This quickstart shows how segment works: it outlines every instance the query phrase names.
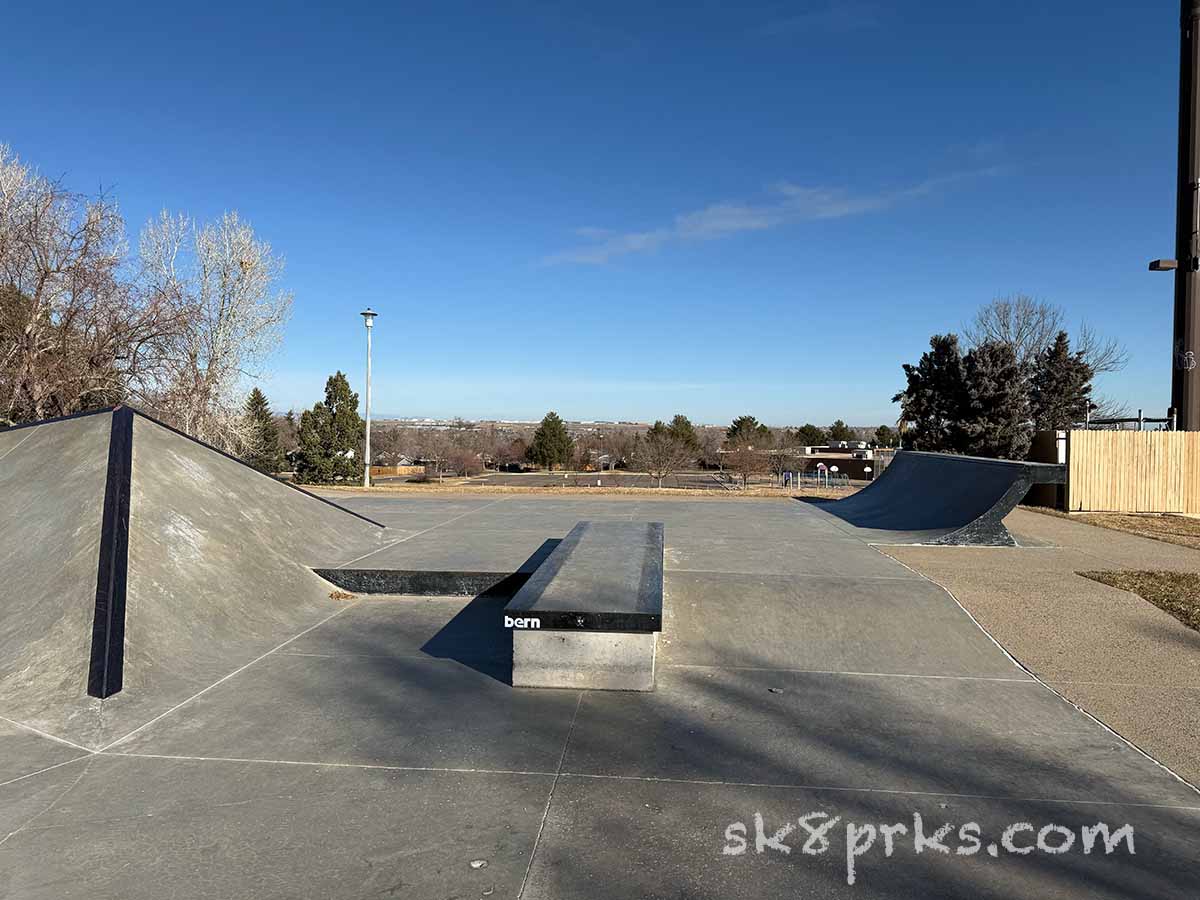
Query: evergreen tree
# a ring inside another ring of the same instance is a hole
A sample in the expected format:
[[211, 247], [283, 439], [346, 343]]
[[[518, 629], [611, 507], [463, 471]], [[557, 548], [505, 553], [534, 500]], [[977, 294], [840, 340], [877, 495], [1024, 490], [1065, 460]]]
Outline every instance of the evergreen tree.
[[302, 413], [299, 428], [299, 451], [297, 465], [297, 479], [307, 483], [331, 482], [339, 478], [352, 479], [361, 476], [361, 446], [364, 438], [365, 424], [358, 413], [358, 395], [351, 390], [346, 376], [339, 371], [327, 380], [325, 401]]
[[958, 423], [960, 438], [954, 449], [970, 455], [1020, 460], [1027, 457], [1032, 435], [1029, 426], [1029, 386], [1026, 368], [1019, 363], [1011, 345], [1006, 343], [986, 342], [975, 347], [964, 357], [965, 391]]
[[1093, 372], [1082, 351], [1071, 353], [1067, 332], [1059, 331], [1053, 343], [1036, 356], [1031, 379], [1030, 402], [1035, 430], [1069, 429], [1073, 423], [1085, 419], [1090, 406]]
[[571, 459], [573, 451], [573, 443], [562, 419], [555, 412], [549, 411], [536, 429], [529, 450], [530, 460], [536, 464], [544, 466], [552, 470], [557, 465], [564, 465]]
[[280, 444], [279, 433], [266, 397], [259, 388], [254, 387], [248, 397], [245, 406], [245, 412], [249, 427], [249, 452], [246, 461], [258, 470], [270, 474], [284, 470], [285, 464], [284, 457]]
[[887, 425], [881, 425], [875, 431], [874, 436], [875, 442], [878, 446], [885, 447], [890, 447], [894, 445], [896, 441], [896, 435], [892, 428]]
[[743, 415], [734, 419], [726, 432], [726, 444], [730, 449], [746, 446], [753, 446], [761, 449], [769, 447], [772, 441], [772, 436], [769, 428], [759, 422], [753, 415]]
[[843, 420], [837, 419], [830, 427], [828, 431], [828, 440], [832, 442], [837, 441], [851, 441], [857, 439], [856, 434]]
[[828, 437], [823, 429], [811, 424], [807, 423], [795, 430], [795, 437], [797, 442], [803, 446], [821, 446], [826, 444]]
[[698, 436], [693, 425], [687, 417], [681, 414], [676, 414], [668, 426], [666, 426], [676, 440], [689, 451], [698, 451], [700, 444]]
[[917, 365], [904, 364], [903, 368], [907, 381], [907, 387], [892, 398], [901, 404], [903, 422], [907, 423], [906, 436], [911, 447], [918, 450], [956, 452], [962, 443], [958, 425], [965, 401], [966, 379], [964, 364], [956, 334], [931, 336], [930, 350], [924, 353]]

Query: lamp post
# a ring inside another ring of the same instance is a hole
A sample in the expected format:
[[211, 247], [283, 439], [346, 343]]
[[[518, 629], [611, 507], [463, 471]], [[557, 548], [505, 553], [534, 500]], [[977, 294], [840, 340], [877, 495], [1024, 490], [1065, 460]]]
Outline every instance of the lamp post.
[[1186, 431], [1200, 430], [1200, 373], [1197, 369], [1196, 353], [1200, 351], [1200, 202], [1200, 0], [1181, 0], [1181, 29], [1177, 211], [1175, 259], [1156, 259], [1149, 264], [1152, 271], [1174, 271], [1175, 279], [1171, 406], [1177, 416], [1177, 428]]
[[364, 461], [364, 487], [370, 487], [371, 447], [371, 341], [373, 320], [378, 314], [369, 308], [361, 312], [365, 322], [367, 339], [366, 389], [365, 406], [365, 438]]

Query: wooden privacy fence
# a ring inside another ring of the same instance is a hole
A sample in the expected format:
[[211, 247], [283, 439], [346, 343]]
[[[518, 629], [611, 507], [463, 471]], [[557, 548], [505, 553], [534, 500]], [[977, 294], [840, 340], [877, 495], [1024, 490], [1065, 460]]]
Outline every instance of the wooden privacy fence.
[[372, 477], [403, 476], [423, 475], [426, 470], [424, 465], [392, 466], [378, 466], [372, 465], [371, 472]]
[[1156, 431], [1070, 431], [1067, 435], [1067, 453], [1068, 479], [1066, 504], [1069, 511], [1173, 513], [1200, 513], [1200, 432]]

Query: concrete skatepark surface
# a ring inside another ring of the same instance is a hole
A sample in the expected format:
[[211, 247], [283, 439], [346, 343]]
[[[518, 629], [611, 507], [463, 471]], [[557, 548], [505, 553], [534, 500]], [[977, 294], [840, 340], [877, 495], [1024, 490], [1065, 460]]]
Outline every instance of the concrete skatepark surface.
[[[380, 538], [361, 522], [289, 490], [181, 448], [165, 434], [136, 435], [133, 479], [147, 478], [132, 507], [157, 510], [131, 548], [128, 696], [97, 701], [87, 725], [37, 714], [15, 669], [0, 690], [0, 898], [454, 897], [575, 898], [971, 897], [1186, 897], [1199, 895], [1200, 794], [1030, 676], [945, 591], [841, 528], [825, 510], [792, 501], [605, 497], [338, 496], [339, 503], [388, 526]], [[512, 650], [498, 621], [504, 597], [376, 597], [336, 602], [306, 566], [510, 573], [584, 519], [665, 523], [665, 597], [657, 691], [643, 694], [514, 689], [505, 681]], [[0, 433], [0, 552], [7, 578], [0, 612], [1, 660], [36, 636], [21, 624], [38, 611], [65, 623], [79, 614], [42, 582], [88, 552], [89, 487], [98, 477], [81, 451], [69, 489], [57, 490], [12, 448], [21, 432]], [[927, 828], [978, 822], [986, 845], [1012, 823], [1134, 826], [1137, 852], [1048, 855], [915, 853], [910, 838], [885, 857], [881, 843], [857, 859], [856, 883], [848, 884], [844, 823], [909, 823], [917, 813]], [[815, 810], [842, 817], [825, 853], [806, 855], [799, 831], [785, 839], [794, 850], [754, 852], [756, 812], [771, 832]], [[52, 517], [53, 565], [29, 549], [30, 523]], [[156, 440], [171, 462], [153, 476], [136, 450]], [[749, 851], [728, 856], [727, 828], [746, 824]], [[23, 480], [42, 484], [16, 511], [8, 499]], [[72, 454], [70, 441], [49, 445], [55, 469]], [[173, 571], [175, 591], [152, 589], [158, 570]], [[139, 619], [165, 634], [138, 637]], [[195, 532], [167, 514], [173, 503]]]
[[100, 413], [0, 433], [0, 546], [4, 551], [5, 603], [0, 608], [0, 713], [94, 750], [278, 643], [277, 634], [310, 625], [341, 608], [329, 598], [329, 586], [307, 567], [340, 562], [378, 547], [382, 529], [258, 473], [139, 415], [134, 417], [124, 659], [125, 689], [102, 703], [78, 688], [87, 681], [97, 577], [97, 560], [112, 414]]

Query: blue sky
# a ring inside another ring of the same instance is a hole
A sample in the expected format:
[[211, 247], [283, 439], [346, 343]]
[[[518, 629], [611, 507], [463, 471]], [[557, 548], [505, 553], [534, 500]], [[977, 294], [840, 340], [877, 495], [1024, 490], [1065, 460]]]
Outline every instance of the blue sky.
[[652, 419], [680, 412], [713, 423], [747, 412], [773, 424], [894, 421], [902, 362], [916, 360], [931, 333], [954, 330], [992, 296], [1025, 291], [1126, 342], [1132, 363], [1099, 389], [1158, 416], [1169, 402], [1172, 277], [1147, 273], [1147, 260], [1173, 254], [1178, 2], [1109, 0], [1083, 15], [1075, 4], [981, 0], [816, 0], [790, 3], [228, 4], [18, 4], [4, 13], [9, 38], [0, 57], [0, 139], [44, 172], [82, 190], [111, 189], [134, 231], [163, 206], [208, 219], [235, 208], [287, 259], [286, 287], [296, 294], [293, 318], [266, 389], [275, 408], [311, 406], [336, 368], [363, 385], [362, 306], [375, 307], [374, 410], [380, 414], [536, 418], [552, 407], [568, 418]]

